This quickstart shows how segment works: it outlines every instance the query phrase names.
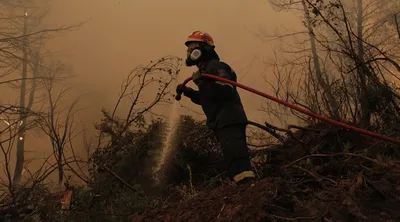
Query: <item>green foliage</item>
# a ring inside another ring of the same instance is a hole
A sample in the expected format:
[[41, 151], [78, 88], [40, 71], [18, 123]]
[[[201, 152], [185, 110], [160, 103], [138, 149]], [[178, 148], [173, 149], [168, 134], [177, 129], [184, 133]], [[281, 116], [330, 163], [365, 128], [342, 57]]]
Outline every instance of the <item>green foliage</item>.
[[[203, 122], [195, 121], [191, 116], [182, 116], [179, 125], [179, 133], [178, 137], [179, 141], [177, 150], [173, 162], [175, 166], [179, 167], [185, 174], [176, 175], [173, 177], [176, 182], [188, 182], [191, 173], [193, 184], [199, 184], [224, 172], [225, 168], [221, 151], [218, 142], [211, 132], [207, 128]], [[190, 167], [190, 172], [188, 167], [188, 166]]]
[[[105, 146], [97, 149], [91, 158], [89, 187], [92, 189], [89, 191], [97, 196], [93, 198], [93, 203], [91, 207], [99, 211], [105, 211], [109, 214], [116, 215], [128, 215], [150, 206], [151, 204], [147, 199], [143, 188], [148, 188], [153, 185], [152, 172], [152, 168], [155, 163], [155, 157], [161, 147], [163, 138], [163, 124], [161, 120], [153, 122], [150, 126], [134, 130], [129, 129], [125, 131], [120, 130], [108, 131], [112, 141]], [[122, 126], [120, 123], [113, 124], [104, 119], [100, 126]], [[104, 129], [108, 130], [113, 128], [100, 128], [104, 133]]]
[[143, 128], [135, 131], [131, 131], [120, 134], [116, 134], [112, 136], [110, 144], [97, 150], [91, 157], [91, 165], [90, 169], [91, 181], [91, 186], [104, 185], [108, 179], [111, 171], [123, 178], [126, 182], [135, 184], [143, 180], [148, 180], [149, 175], [151, 177], [149, 169], [155, 164], [154, 156], [159, 150], [162, 144], [163, 132], [163, 123], [160, 121], [155, 121], [147, 128]]

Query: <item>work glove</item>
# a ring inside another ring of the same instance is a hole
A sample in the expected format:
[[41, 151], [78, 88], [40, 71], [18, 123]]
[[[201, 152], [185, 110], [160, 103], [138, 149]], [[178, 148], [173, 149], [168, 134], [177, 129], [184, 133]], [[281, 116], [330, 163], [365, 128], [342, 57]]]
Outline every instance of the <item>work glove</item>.
[[193, 72], [192, 77], [193, 82], [198, 86], [202, 83], [202, 76], [200, 72], [201, 71], [195, 71], [197, 72]]
[[176, 93], [179, 94], [183, 94], [181, 93], [186, 94], [187, 94], [191, 92], [192, 91], [194, 90], [189, 87], [185, 86], [181, 84], [179, 84], [176, 88]]

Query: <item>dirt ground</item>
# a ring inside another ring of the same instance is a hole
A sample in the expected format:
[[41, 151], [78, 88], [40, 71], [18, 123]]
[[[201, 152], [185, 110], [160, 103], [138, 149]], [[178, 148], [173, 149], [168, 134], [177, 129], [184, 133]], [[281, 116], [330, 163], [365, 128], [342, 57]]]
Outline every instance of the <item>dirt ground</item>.
[[303, 185], [298, 180], [296, 183], [285, 181], [281, 178], [267, 178], [257, 181], [254, 186], [246, 185], [239, 186], [233, 185], [227, 185], [216, 189], [211, 192], [202, 192], [184, 201], [170, 201], [166, 198], [161, 208], [149, 210], [141, 214], [135, 215], [133, 221], [241, 221], [400, 221], [400, 202], [399, 198], [400, 192], [400, 187], [386, 187], [387, 191], [378, 190], [377, 185], [368, 185], [367, 179], [360, 173], [352, 181], [338, 181], [337, 184], [326, 185], [322, 188], [311, 189]]

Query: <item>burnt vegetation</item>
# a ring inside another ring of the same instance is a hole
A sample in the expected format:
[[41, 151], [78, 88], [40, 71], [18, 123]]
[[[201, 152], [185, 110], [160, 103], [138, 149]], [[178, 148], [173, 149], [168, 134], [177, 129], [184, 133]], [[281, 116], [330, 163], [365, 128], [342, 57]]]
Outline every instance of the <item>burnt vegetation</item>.
[[[167, 125], [165, 116], [155, 112], [155, 107], [169, 106], [172, 102], [175, 82], [181, 66], [181, 60], [170, 55], [135, 68], [121, 85], [121, 91], [113, 110], [102, 110], [103, 117], [95, 126], [99, 137], [85, 144], [88, 154], [86, 159], [75, 155], [72, 141], [76, 139], [73, 120], [75, 102], [69, 105], [63, 119], [59, 119], [59, 102], [66, 91], [61, 91], [56, 99], [51, 91], [66, 69], [58, 63], [46, 63], [44, 58], [38, 63], [39, 54], [28, 56], [32, 69], [30, 73], [38, 73], [30, 81], [37, 80], [47, 108], [0, 104], [1, 119], [10, 124], [2, 126], [0, 146], [4, 161], [5, 176], [0, 185], [0, 219], [6, 221], [15, 221], [19, 219], [49, 221], [345, 221], [400, 221], [400, 145], [362, 135], [356, 132], [326, 123], [268, 101], [262, 104], [266, 116], [281, 120], [281, 126], [253, 123], [248, 126], [248, 141], [253, 163], [258, 179], [254, 187], [233, 185], [225, 178], [225, 166], [217, 141], [203, 122], [186, 115], [180, 117], [175, 144], [175, 152], [163, 172], [163, 183], [156, 185], [156, 167], [163, 146]], [[262, 33], [258, 36], [268, 41], [276, 41], [282, 48], [265, 64], [272, 69], [276, 79], [265, 83], [276, 97], [336, 120], [395, 138], [400, 139], [400, 115], [398, 83], [400, 70], [399, 60], [400, 30], [399, 21], [400, 6], [389, 0], [349, 1], [327, 0], [269, 1], [276, 10], [299, 10], [303, 16], [304, 30], [295, 30], [291, 33]], [[43, 166], [21, 181], [13, 179], [10, 167], [11, 150], [18, 139], [21, 118], [30, 120], [22, 130], [41, 129], [50, 139], [55, 152], [43, 162]], [[73, 191], [69, 207], [61, 207], [62, 191], [51, 190], [45, 179], [53, 172], [58, 172], [58, 186]], [[21, 38], [16, 34], [1, 41], [0, 52]], [[298, 120], [295, 124], [286, 121], [290, 115]], [[16, 55], [8, 66], [23, 59]], [[77, 178], [80, 183], [70, 184], [69, 177]], [[5, 79], [3, 84], [22, 81]], [[14, 50], [21, 54], [21, 47]]]

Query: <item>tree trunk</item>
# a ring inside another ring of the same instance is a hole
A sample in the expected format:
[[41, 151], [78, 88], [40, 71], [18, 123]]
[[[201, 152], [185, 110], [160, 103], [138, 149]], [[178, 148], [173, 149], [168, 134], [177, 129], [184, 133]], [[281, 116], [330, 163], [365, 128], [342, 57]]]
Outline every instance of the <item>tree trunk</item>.
[[58, 166], [58, 183], [59, 187], [62, 187], [63, 177], [64, 175], [62, 163], [63, 161], [63, 148], [61, 147], [62, 148], [58, 148], [58, 158], [57, 162]]
[[329, 85], [324, 78], [321, 68], [315, 40], [314, 32], [312, 27], [311, 18], [309, 11], [306, 4], [305, 0], [302, 0], [302, 3], [305, 15], [305, 19], [306, 21], [309, 34], [312, 53], [314, 66], [315, 68], [315, 72], [318, 84], [321, 86], [328, 100], [329, 105], [328, 109], [331, 113], [332, 117], [338, 120], [340, 119], [339, 114], [339, 107], [337, 101], [333, 95]]
[[16, 147], [16, 163], [14, 172], [13, 183], [18, 185], [21, 181], [22, 174], [24, 163], [24, 151], [26, 126], [26, 122], [28, 111], [25, 106], [26, 83], [27, 73], [27, 56], [28, 58], [27, 51], [27, 15], [26, 12], [24, 16], [23, 39], [23, 43], [22, 47], [23, 55], [23, 63], [22, 76], [20, 92], [20, 123], [18, 124], [19, 128], [18, 131], [18, 135]]
[[370, 123], [371, 115], [369, 107], [366, 75], [368, 72], [368, 67], [366, 67], [364, 58], [363, 37], [363, 4], [362, 0], [357, 0], [357, 32], [358, 58], [358, 62], [355, 64], [359, 67], [357, 70], [360, 80], [360, 86], [361, 90], [360, 97], [361, 113], [362, 111], [361, 120], [361, 126], [364, 127], [368, 126]]
[[394, 18], [395, 22], [398, 35], [399, 40], [400, 38], [400, 12], [396, 12], [398, 13], [395, 13]]

